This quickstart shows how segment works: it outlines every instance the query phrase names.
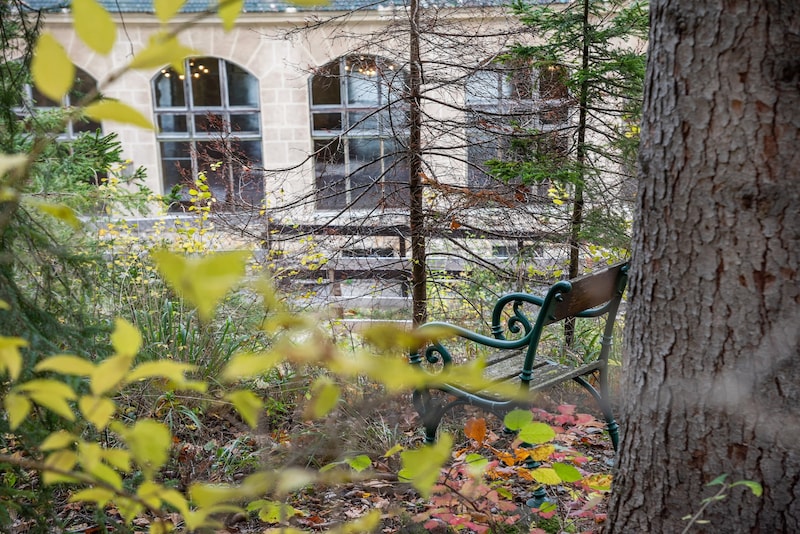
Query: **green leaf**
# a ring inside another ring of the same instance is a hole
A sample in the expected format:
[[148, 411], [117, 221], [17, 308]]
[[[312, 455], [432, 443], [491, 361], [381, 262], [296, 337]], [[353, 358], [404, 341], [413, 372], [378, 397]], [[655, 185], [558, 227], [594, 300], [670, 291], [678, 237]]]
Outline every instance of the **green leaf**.
[[433, 487], [439, 478], [441, 467], [449, 458], [452, 445], [452, 437], [448, 434], [442, 434], [438, 442], [432, 445], [425, 445], [417, 450], [406, 451], [400, 454], [402, 467], [398, 474], [400, 481], [409, 482], [415, 487], [425, 499], [430, 495]]
[[465, 461], [470, 474], [474, 477], [480, 476], [485, 470], [489, 462], [486, 458], [479, 454], [475, 453], [470, 453], [465, 457]]
[[119, 101], [113, 100], [102, 100], [93, 103], [86, 107], [84, 111], [86, 116], [97, 121], [109, 120], [124, 124], [129, 124], [143, 128], [153, 130], [155, 129], [151, 121], [145, 117], [142, 113], [130, 106]]
[[525, 443], [532, 444], [539, 444], [551, 441], [556, 435], [555, 431], [547, 424], [539, 422], [530, 422], [523, 426], [520, 431], [517, 437]]
[[371, 466], [372, 462], [369, 456], [364, 454], [351, 458], [347, 458], [345, 461], [351, 468], [358, 472], [362, 472], [363, 471]]
[[247, 251], [232, 251], [206, 255], [202, 257], [187, 257], [164, 250], [153, 252], [153, 257], [161, 274], [171, 287], [196, 307], [202, 321], [210, 320], [216, 307], [222, 299], [244, 276], [246, 263], [251, 254]]
[[220, 0], [218, 10], [218, 14], [222, 21], [223, 27], [226, 32], [231, 30], [234, 26], [236, 21], [240, 14], [244, 5], [244, 0]]
[[136, 356], [142, 345], [142, 338], [138, 329], [133, 325], [124, 319], [120, 318], [116, 318], [114, 331], [111, 336], [112, 345], [118, 355]]
[[28, 342], [22, 338], [14, 337], [6, 337], [0, 336], [0, 373], [4, 370], [8, 373], [9, 377], [13, 380], [17, 379], [21, 371], [23, 359], [19, 349], [28, 346]]
[[130, 64], [130, 68], [147, 70], [158, 68], [166, 64], [173, 66], [179, 73], [184, 71], [183, 59], [197, 53], [194, 49], [181, 45], [175, 36], [165, 32], [159, 32], [151, 37], [146, 48], [136, 54]]
[[93, 50], [101, 54], [106, 55], [110, 53], [116, 40], [116, 26], [108, 12], [95, 0], [72, 0], [73, 21], [77, 35]]
[[96, 429], [101, 430], [105, 429], [116, 410], [116, 405], [110, 398], [99, 396], [83, 395], [78, 402], [78, 406], [85, 419], [95, 426]]
[[32, 405], [30, 401], [26, 396], [20, 395], [11, 392], [6, 395], [4, 401], [4, 405], [9, 417], [9, 426], [11, 430], [15, 430], [27, 417], [30, 412]]
[[533, 417], [532, 413], [528, 410], [515, 409], [507, 413], [504, 418], [504, 426], [510, 430], [515, 431], [519, 430], [524, 426], [532, 421]]
[[552, 466], [556, 473], [562, 481], [567, 482], [575, 482], [583, 478], [583, 476], [578, 469], [571, 465], [562, 463], [553, 463]]
[[42, 94], [59, 103], [73, 85], [76, 75], [75, 67], [62, 46], [50, 32], [41, 34], [35, 46], [34, 54], [31, 66], [31, 72], [35, 86]]
[[720, 485], [724, 484], [726, 479], [728, 476], [728, 474], [724, 474], [720, 475], [710, 482], [706, 484], [707, 486]]
[[763, 488], [761, 484], [755, 481], [747, 480], [741, 480], [731, 484], [731, 487], [738, 486], [744, 486], [750, 489], [753, 494], [758, 497], [761, 497], [763, 493]]
[[81, 228], [82, 224], [73, 210], [68, 206], [61, 204], [54, 204], [33, 199], [29, 199], [28, 203], [36, 209], [61, 221], [67, 224], [71, 227], [75, 229]]
[[35, 366], [34, 370], [38, 372], [51, 371], [66, 375], [77, 376], [91, 376], [95, 369], [95, 365], [84, 358], [76, 355], [61, 354], [46, 358]]
[[280, 502], [262, 500], [258, 515], [259, 519], [268, 523], [276, 523], [285, 521], [293, 517], [298, 514], [298, 510], [291, 506]]
[[162, 23], [167, 23], [177, 14], [186, 2], [186, 0], [154, 0], [153, 5], [156, 15]]
[[232, 403], [246, 424], [255, 429], [257, 427], [259, 416], [263, 408], [263, 404], [260, 398], [251, 391], [244, 390], [240, 390], [229, 393], [224, 398]]
[[321, 376], [315, 380], [311, 387], [311, 398], [304, 414], [307, 418], [314, 419], [318, 419], [326, 415], [335, 408], [338, 403], [340, 396], [340, 387], [327, 377]]
[[71, 433], [65, 430], [60, 430], [53, 432], [38, 446], [41, 451], [47, 451], [67, 448], [74, 444], [77, 440], [77, 437]]

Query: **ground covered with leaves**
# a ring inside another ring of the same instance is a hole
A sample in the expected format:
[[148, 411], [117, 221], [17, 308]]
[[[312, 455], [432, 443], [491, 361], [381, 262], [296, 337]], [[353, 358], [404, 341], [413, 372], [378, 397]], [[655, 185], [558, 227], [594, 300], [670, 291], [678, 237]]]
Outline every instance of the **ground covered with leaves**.
[[[272, 402], [257, 433], [242, 423], [232, 410], [195, 407], [186, 399], [164, 396], [154, 406], [152, 415], [170, 422], [174, 435], [171, 461], [162, 474], [164, 483], [182, 491], [195, 480], [224, 483], [239, 482], [250, 473], [267, 466], [321, 469], [339, 483], [313, 485], [287, 495], [281, 504], [252, 505], [249, 513], [238, 513], [222, 518], [224, 526], [214, 534], [249, 534], [265, 532], [313, 532], [336, 531], [339, 525], [361, 518], [381, 518], [373, 531], [389, 533], [456, 532], [528, 533], [597, 532], [602, 526], [614, 454], [601, 422], [583, 410], [583, 402], [589, 410], [592, 403], [575, 391], [577, 405], [546, 399], [546, 409], [532, 409], [533, 419], [552, 427], [556, 435], [546, 443], [528, 447], [495, 416], [465, 408], [447, 417], [442, 429], [453, 448], [443, 468], [429, 471], [435, 482], [431, 491], [422, 493], [402, 478], [401, 455], [422, 447], [422, 434], [408, 394], [387, 398], [378, 387], [365, 386], [324, 421], [305, 420], [302, 411], [302, 389], [290, 381], [271, 393]], [[92, 534], [107, 532], [147, 532], [153, 518], [143, 515], [127, 527], [113, 505], [99, 512], [84, 504], [69, 502], [70, 490], [64, 486], [53, 491], [53, 532]], [[30, 533], [33, 521], [18, 517], [8, 534]], [[30, 472], [32, 489], [38, 482], [35, 472]], [[180, 532], [180, 516], [174, 518]]]

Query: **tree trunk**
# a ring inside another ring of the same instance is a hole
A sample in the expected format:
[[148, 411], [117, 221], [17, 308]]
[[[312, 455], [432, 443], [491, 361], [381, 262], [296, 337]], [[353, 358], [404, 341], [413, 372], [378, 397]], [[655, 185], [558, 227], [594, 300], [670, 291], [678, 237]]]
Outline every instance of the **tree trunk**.
[[411, 271], [413, 323], [415, 327], [425, 322], [427, 318], [426, 244], [424, 229], [425, 217], [423, 208], [422, 153], [421, 131], [422, 127], [421, 94], [422, 80], [420, 46], [420, 6], [418, 0], [411, 0], [410, 9], [410, 66], [409, 89], [409, 183], [410, 189], [409, 228], [411, 243]]
[[704, 485], [725, 472], [731, 482], [744, 479], [763, 483], [764, 495], [759, 499], [742, 486], [727, 489], [727, 499], [712, 502], [702, 515], [709, 525], [693, 525], [692, 532], [800, 532], [800, 217], [800, 1], [791, 0], [652, 0], [649, 62], [641, 137], [639, 202], [633, 245], [631, 288], [627, 318], [622, 447], [609, 510], [607, 532], [680, 532], [687, 523], [681, 518], [696, 511], [720, 487]]

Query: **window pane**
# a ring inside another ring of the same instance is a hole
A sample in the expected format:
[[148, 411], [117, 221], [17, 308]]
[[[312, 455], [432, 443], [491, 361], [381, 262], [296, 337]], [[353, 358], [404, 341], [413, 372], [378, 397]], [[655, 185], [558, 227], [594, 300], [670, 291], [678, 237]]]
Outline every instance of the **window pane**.
[[231, 131], [235, 133], [238, 132], [259, 133], [260, 129], [260, 114], [256, 113], [250, 113], [248, 114], [233, 114], [230, 116], [231, 126]]
[[158, 127], [162, 133], [187, 132], [188, 130], [188, 125], [186, 115], [168, 114], [160, 114], [158, 117]]
[[229, 131], [223, 115], [207, 113], [195, 115], [194, 120], [195, 134], [210, 134]]
[[98, 130], [102, 131], [101, 124], [87, 119], [75, 121], [72, 124], [73, 134], [84, 132], [97, 132]]
[[371, 133], [376, 134], [379, 130], [379, 114], [372, 112], [350, 112], [348, 115], [348, 124], [352, 134], [356, 134]]
[[175, 185], [182, 184], [191, 178], [192, 173], [191, 166], [191, 157], [190, 144], [187, 142], [161, 142], [162, 163], [162, 168], [164, 187], [166, 194]]
[[317, 207], [321, 209], [340, 208], [346, 205], [345, 187], [346, 183], [345, 161], [342, 143], [337, 139], [331, 140], [315, 140], [314, 144], [315, 154], [315, 166], [317, 193]]
[[373, 138], [369, 139], [349, 138], [349, 145], [351, 196], [351, 200], [355, 201], [354, 208], [369, 208], [377, 206], [382, 196], [380, 181], [382, 172], [381, 149], [381, 139]]
[[243, 69], [232, 63], [226, 61], [229, 101], [230, 106], [242, 106], [257, 107], [259, 102], [258, 93], [258, 82], [256, 78]]
[[35, 86], [32, 86], [32, 99], [34, 107], [61, 107], [61, 102], [56, 102], [47, 97], [38, 91]]
[[205, 57], [190, 60], [187, 75], [191, 75], [191, 88], [194, 107], [218, 107], [222, 105], [219, 67], [219, 59]]
[[312, 114], [313, 120], [313, 129], [319, 131], [333, 131], [337, 132], [342, 130], [342, 115], [339, 111], [334, 113], [316, 113]]
[[253, 205], [260, 205], [263, 200], [264, 181], [262, 170], [262, 151], [260, 141], [240, 141], [233, 144], [232, 149], [232, 167], [234, 183], [234, 189], [236, 193], [235, 202]]
[[539, 92], [542, 99], [563, 99], [568, 97], [568, 90], [566, 84], [566, 68], [559, 66], [550, 66], [540, 70], [539, 75]]
[[76, 74], [76, 78], [72, 88], [69, 93], [67, 103], [69, 105], [77, 105], [88, 94], [96, 89], [97, 84], [93, 77], [81, 69], [78, 68]]
[[374, 79], [366, 76], [351, 73], [347, 78], [348, 98], [348, 103], [352, 105], [363, 106], [376, 106], [379, 104], [378, 89], [378, 85]]
[[155, 104], [157, 108], [172, 107], [186, 107], [186, 102], [184, 88], [184, 82], [174, 69], [168, 68], [161, 71], [155, 82], [155, 96], [156, 102]]
[[491, 71], [478, 71], [469, 77], [466, 86], [466, 102], [471, 105], [491, 103], [496, 101], [500, 96], [498, 73]]
[[384, 161], [385, 173], [383, 177], [385, 202], [388, 207], [399, 207], [408, 206], [409, 200], [409, 169], [406, 149], [398, 142], [394, 140], [386, 140], [384, 143]]
[[341, 97], [339, 72], [339, 62], [338, 60], [322, 68], [319, 73], [312, 78], [311, 87], [312, 105], [341, 105]]

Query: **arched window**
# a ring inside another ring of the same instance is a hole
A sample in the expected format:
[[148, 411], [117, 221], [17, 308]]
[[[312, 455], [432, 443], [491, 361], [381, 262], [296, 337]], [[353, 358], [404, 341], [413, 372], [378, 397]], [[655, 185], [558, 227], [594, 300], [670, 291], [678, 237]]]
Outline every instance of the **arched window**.
[[[21, 104], [16, 110], [18, 115], [35, 117], [44, 113], [53, 112], [76, 105], [89, 93], [97, 89], [97, 81], [89, 74], [76, 66], [76, 77], [72, 88], [63, 98], [61, 102], [55, 102], [38, 91], [35, 86], [26, 84]], [[65, 130], [59, 135], [58, 140], [74, 140], [80, 133], [102, 131], [101, 124], [85, 118], [68, 121]]]
[[566, 131], [569, 119], [569, 96], [565, 80], [566, 70], [559, 65], [536, 69], [528, 65], [507, 65], [503, 64], [477, 71], [468, 78], [466, 85], [467, 122], [466, 135], [468, 168], [467, 179], [469, 187], [479, 189], [502, 188], [508, 185], [490, 176], [486, 164], [490, 160], [509, 161], [529, 161], [533, 158], [550, 159], [564, 158], [568, 143]]
[[396, 207], [407, 205], [408, 171], [406, 151], [408, 137], [406, 108], [402, 100], [407, 74], [395, 64], [379, 57], [360, 55], [340, 58], [320, 68], [310, 80], [311, 118], [316, 184], [316, 208], [321, 209]]
[[259, 206], [263, 199], [263, 165], [258, 81], [255, 77], [237, 65], [223, 59], [211, 57], [196, 57], [185, 60], [183, 75], [167, 66], [152, 81], [164, 191], [168, 192], [178, 186], [192, 183], [200, 171], [205, 172], [211, 192], [221, 207]]

